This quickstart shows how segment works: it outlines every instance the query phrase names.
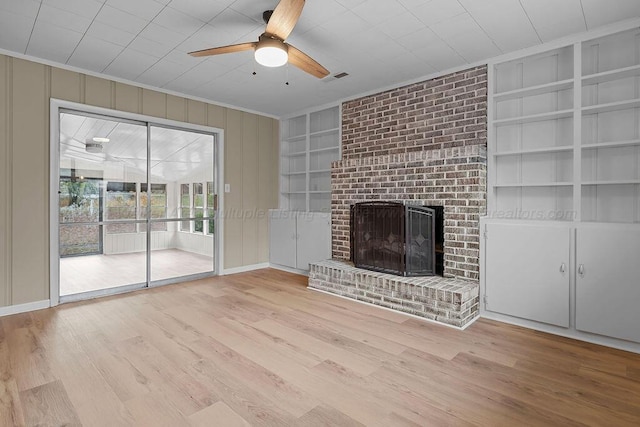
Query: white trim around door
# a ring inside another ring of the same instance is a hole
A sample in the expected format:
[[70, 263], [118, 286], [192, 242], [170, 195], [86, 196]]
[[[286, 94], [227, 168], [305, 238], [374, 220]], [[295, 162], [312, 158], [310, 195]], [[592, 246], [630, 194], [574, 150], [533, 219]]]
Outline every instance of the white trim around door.
[[[214, 270], [212, 274], [200, 274], [193, 277], [189, 276], [187, 280], [222, 274], [224, 262], [224, 214], [224, 148], [224, 130], [217, 128], [176, 121], [81, 104], [52, 98], [50, 102], [50, 218], [50, 296], [49, 303], [50, 307], [57, 306], [60, 302], [59, 239], [59, 224], [58, 199], [60, 164], [60, 155], [59, 150], [60, 140], [59, 117], [61, 110], [70, 110], [117, 119], [145, 122], [151, 126], [159, 126], [210, 134], [214, 135], [214, 141], [216, 154], [215, 163], [215, 178], [218, 201], [214, 239]], [[150, 287], [179, 282], [185, 279], [173, 279], [153, 283]], [[105, 292], [90, 292], [84, 297], [93, 298], [109, 294], [109, 290]], [[68, 301], [86, 298], [64, 298]], [[140, 287], [133, 285], [132, 290]]]

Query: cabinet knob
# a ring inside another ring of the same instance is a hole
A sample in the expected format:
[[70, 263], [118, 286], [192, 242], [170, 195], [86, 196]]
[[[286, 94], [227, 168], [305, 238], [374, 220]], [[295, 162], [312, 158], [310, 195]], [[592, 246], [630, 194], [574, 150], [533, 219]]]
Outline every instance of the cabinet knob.
[[564, 274], [566, 271], [566, 267], [565, 263], [562, 263], [559, 270], [560, 270], [560, 272]]
[[585, 273], [585, 269], [584, 264], [580, 264], [578, 268], [578, 275], [582, 278], [584, 277]]

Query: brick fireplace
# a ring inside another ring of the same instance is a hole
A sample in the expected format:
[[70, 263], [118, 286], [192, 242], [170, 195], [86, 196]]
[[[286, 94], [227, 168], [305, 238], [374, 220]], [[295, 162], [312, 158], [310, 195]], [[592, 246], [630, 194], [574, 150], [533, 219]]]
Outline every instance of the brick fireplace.
[[[335, 261], [348, 261], [350, 257], [350, 207], [353, 203], [365, 201], [397, 201], [428, 206], [444, 206], [444, 278], [440, 280], [465, 279], [464, 284], [477, 287], [479, 276], [480, 216], [486, 210], [486, 144], [487, 70], [485, 65], [346, 102], [342, 109], [342, 159], [332, 164], [332, 256]], [[467, 292], [476, 302], [477, 313], [477, 296]], [[469, 301], [459, 301], [460, 305], [469, 305]], [[414, 307], [411, 312], [421, 315]], [[411, 293], [403, 294], [412, 300]], [[432, 286], [439, 281], [430, 280]]]

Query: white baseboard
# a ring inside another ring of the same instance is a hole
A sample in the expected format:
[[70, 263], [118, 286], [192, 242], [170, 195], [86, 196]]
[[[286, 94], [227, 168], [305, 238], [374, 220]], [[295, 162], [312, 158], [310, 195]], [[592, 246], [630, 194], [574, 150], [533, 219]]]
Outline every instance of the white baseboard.
[[298, 274], [306, 276], [309, 276], [309, 271], [307, 270], [302, 270], [286, 266], [284, 266], [276, 264], [269, 264], [269, 267], [275, 269], [288, 272], [291, 273]]
[[456, 326], [439, 322], [434, 320], [419, 316], [385, 307], [380, 305], [374, 304], [329, 292], [315, 288], [307, 287], [307, 289], [332, 296], [355, 302], [373, 307], [379, 308], [419, 320], [429, 323], [450, 328], [460, 331], [463, 331], [477, 320], [481, 316], [477, 316], [472, 320], [463, 326], [461, 327]]
[[260, 263], [256, 264], [225, 269], [222, 271], [221, 275], [227, 275], [248, 272], [256, 270], [268, 268], [270, 267], [269, 263]]
[[28, 303], [20, 304], [10, 306], [0, 307], [0, 316], [5, 316], [27, 312], [50, 308], [50, 300], [42, 300]]

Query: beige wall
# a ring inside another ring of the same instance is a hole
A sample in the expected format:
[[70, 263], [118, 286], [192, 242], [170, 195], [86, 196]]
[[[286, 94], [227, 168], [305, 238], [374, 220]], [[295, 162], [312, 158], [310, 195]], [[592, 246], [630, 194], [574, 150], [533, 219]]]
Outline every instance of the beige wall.
[[231, 193], [225, 194], [225, 211], [233, 211], [237, 214], [226, 218], [224, 233], [224, 268], [234, 268], [268, 261], [268, 235], [266, 214], [254, 214], [278, 206], [278, 121], [267, 117], [153, 91], [7, 56], [0, 55], [0, 307], [49, 299], [49, 101], [53, 98], [196, 124], [225, 129], [225, 182], [231, 185]]

